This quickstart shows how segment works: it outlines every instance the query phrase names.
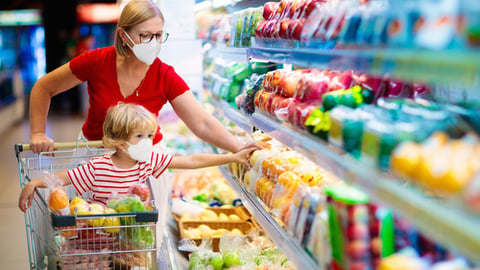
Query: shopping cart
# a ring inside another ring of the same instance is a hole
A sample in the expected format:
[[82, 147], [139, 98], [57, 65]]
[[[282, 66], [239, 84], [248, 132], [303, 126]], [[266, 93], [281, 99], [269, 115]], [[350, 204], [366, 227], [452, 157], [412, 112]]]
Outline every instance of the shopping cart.
[[[153, 191], [150, 198], [151, 211], [138, 212], [58, 216], [51, 212], [47, 204], [49, 193], [49, 189], [36, 189], [33, 203], [25, 215], [25, 220], [30, 267], [32, 269], [153, 269], [157, 269], [157, 257], [156, 228], [159, 211], [155, 208]], [[43, 177], [45, 172], [52, 173], [68, 170], [87, 163], [93, 157], [100, 156], [112, 150], [101, 149], [101, 141], [55, 143], [55, 152], [36, 154], [30, 151], [29, 145], [21, 144], [14, 145], [18, 164], [21, 188], [33, 179]], [[65, 189], [70, 199], [77, 195], [70, 184]], [[151, 183], [147, 181], [149, 187], [151, 191]]]

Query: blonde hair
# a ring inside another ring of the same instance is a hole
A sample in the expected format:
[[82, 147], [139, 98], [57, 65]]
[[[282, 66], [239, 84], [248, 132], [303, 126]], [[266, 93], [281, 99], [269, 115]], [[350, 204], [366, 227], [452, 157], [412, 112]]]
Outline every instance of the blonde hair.
[[103, 126], [103, 138], [102, 138], [104, 147], [109, 148], [113, 148], [118, 144], [129, 140], [135, 130], [150, 131], [155, 133], [157, 126], [156, 117], [144, 107], [140, 105], [127, 103], [120, 103], [108, 109]]
[[126, 4], [121, 13], [117, 25], [117, 29], [116, 29], [114, 45], [117, 53], [122, 56], [127, 56], [130, 52], [128, 47], [123, 45], [118, 28], [122, 28], [126, 31], [135, 26], [149, 19], [159, 16], [164, 23], [164, 17], [158, 6], [150, 0], [132, 0]]

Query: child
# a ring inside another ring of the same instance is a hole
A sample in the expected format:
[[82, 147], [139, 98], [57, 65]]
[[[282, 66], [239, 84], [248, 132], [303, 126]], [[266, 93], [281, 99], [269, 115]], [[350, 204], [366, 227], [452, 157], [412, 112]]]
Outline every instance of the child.
[[[157, 123], [153, 114], [140, 105], [120, 103], [108, 110], [103, 127], [103, 145], [107, 148], [115, 148], [115, 153], [92, 158], [89, 163], [65, 172], [61, 172], [56, 174], [61, 180], [64, 186], [72, 184], [77, 193], [81, 195], [88, 191], [92, 191], [88, 200], [106, 205], [107, 201], [113, 193], [126, 194], [130, 186], [137, 183], [144, 183], [149, 176], [157, 178], [167, 169], [193, 169], [220, 165], [235, 162], [249, 166], [248, 156], [257, 148], [253, 147], [246, 149], [234, 154], [196, 154], [184, 156], [172, 156], [153, 151], [153, 137], [157, 129]], [[42, 178], [30, 181], [22, 190], [19, 199], [18, 206], [24, 213], [32, 204], [34, 191], [37, 187], [46, 188]]]

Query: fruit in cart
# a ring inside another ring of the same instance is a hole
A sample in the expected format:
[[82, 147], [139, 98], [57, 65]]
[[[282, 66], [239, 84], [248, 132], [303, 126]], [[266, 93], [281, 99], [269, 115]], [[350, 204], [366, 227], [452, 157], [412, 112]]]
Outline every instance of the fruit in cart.
[[[87, 224], [90, 226], [94, 227], [98, 227], [103, 226], [105, 219], [106, 218], [102, 216], [102, 217], [91, 218], [87, 219]], [[104, 213], [104, 207], [101, 205], [96, 203], [92, 203], [91, 205], [90, 203], [90, 214], [95, 215], [100, 215]]]
[[142, 201], [147, 201], [150, 197], [150, 191], [149, 187], [145, 184], [135, 184], [137, 185], [133, 185], [130, 189], [130, 193], [139, 196]]
[[210, 256], [209, 261], [208, 259], [208, 264], [212, 266], [214, 270], [222, 270], [223, 268], [224, 263], [223, 256], [220, 252], [213, 252]]
[[73, 198], [70, 204], [70, 213], [73, 215], [83, 215], [87, 214], [88, 211], [89, 213], [89, 204], [82, 198], [77, 196]]
[[66, 238], [69, 238], [77, 235], [77, 226], [69, 226], [67, 227], [59, 227], [58, 230], [60, 233], [60, 235]]
[[239, 252], [236, 250], [228, 250], [223, 253], [224, 265], [227, 268], [233, 267], [234, 266], [241, 265], [241, 262]]
[[56, 188], [51, 191], [49, 199], [48, 204], [52, 212], [53, 212], [60, 215], [70, 215], [69, 199], [65, 191], [61, 188]]
[[[103, 226], [105, 226], [104, 231], [112, 234], [117, 233], [120, 231], [120, 227], [119, 226], [121, 225], [120, 220], [120, 218], [116, 217], [111, 217], [107, 216], [105, 218]], [[109, 208], [105, 208], [104, 211], [105, 214], [112, 214], [117, 212], [113, 209]]]

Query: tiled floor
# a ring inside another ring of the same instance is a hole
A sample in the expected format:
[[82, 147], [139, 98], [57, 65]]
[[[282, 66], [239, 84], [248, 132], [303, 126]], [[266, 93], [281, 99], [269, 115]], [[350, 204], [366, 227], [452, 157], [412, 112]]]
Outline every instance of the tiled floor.
[[[20, 189], [17, 161], [15, 157], [14, 148], [14, 143], [28, 143], [29, 137], [29, 126], [27, 121], [23, 122], [13, 126], [8, 130], [0, 134], [0, 145], [3, 153], [0, 157], [0, 180], [1, 184], [0, 193], [0, 261], [1, 269], [10, 270], [29, 269], [27, 243], [24, 222], [24, 216], [17, 206], [17, 201]], [[69, 117], [49, 116], [48, 131], [57, 141], [70, 141], [75, 140], [83, 122], [83, 119]]]

